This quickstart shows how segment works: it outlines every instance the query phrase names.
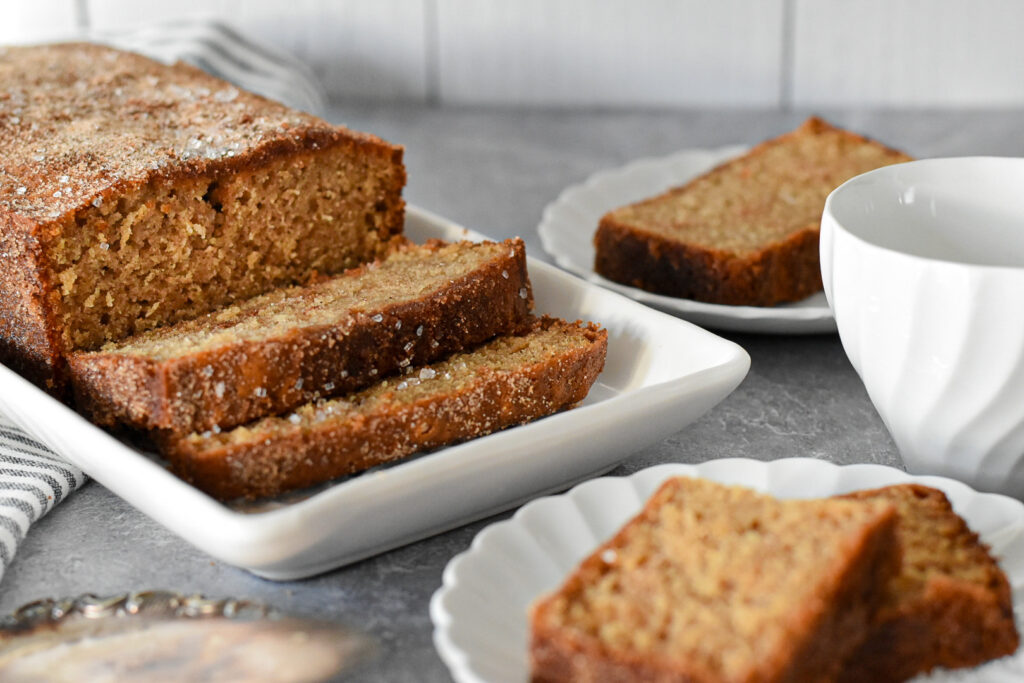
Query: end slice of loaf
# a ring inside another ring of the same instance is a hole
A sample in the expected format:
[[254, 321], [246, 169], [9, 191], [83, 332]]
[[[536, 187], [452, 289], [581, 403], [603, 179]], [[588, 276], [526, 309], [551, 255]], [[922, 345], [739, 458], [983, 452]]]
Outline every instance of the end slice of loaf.
[[899, 559], [894, 510], [888, 503], [829, 500], [779, 500], [744, 489], [691, 478], [675, 478], [662, 485], [638, 515], [584, 561], [558, 591], [535, 604], [532, 614], [532, 675], [534, 681], [682, 681], [719, 682], [832, 681], [845, 658], [864, 637], [886, 581], [896, 572]]
[[270, 418], [220, 433], [207, 432], [163, 441], [160, 449], [178, 475], [219, 499], [264, 497], [308, 486], [398, 459], [413, 453], [480, 436], [548, 415], [576, 404], [585, 397], [604, 365], [608, 334], [595, 326], [542, 317], [515, 334], [496, 338], [478, 348], [431, 365], [412, 368], [360, 392], [329, 401], [317, 401], [297, 408], [291, 415]]
[[939, 666], [950, 668], [968, 667], [1015, 652], [1020, 640], [1014, 623], [1011, 590], [1006, 577], [986, 548], [953, 509], [945, 495], [936, 489], [910, 484], [853, 493], [845, 497], [852, 500], [890, 502], [898, 511], [897, 535], [904, 551], [902, 569], [889, 583], [881, 606], [876, 614], [870, 635], [851, 657], [839, 680], [845, 683], [905, 680]]
[[611, 211], [602, 218], [594, 239], [596, 272], [612, 280], [654, 292], [712, 303], [767, 306], [802, 299], [822, 289], [817, 239], [826, 195], [852, 176], [886, 165], [911, 160], [907, 155], [813, 117], [794, 131], [759, 145], [746, 154], [664, 194]]
[[153, 330], [92, 352], [76, 352], [68, 358], [77, 406], [99, 425], [123, 423], [138, 428], [167, 430], [178, 434], [236, 426], [264, 416], [280, 413], [317, 398], [343, 394], [371, 384], [405, 366], [426, 363], [514, 330], [526, 320], [533, 303], [523, 242], [517, 239], [501, 242], [407, 245], [384, 260], [308, 286], [278, 290], [174, 326]]

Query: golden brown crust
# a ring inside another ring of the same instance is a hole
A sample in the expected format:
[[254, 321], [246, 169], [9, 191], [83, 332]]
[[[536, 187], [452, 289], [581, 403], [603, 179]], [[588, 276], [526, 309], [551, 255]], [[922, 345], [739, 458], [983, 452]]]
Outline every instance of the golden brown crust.
[[[257, 341], [241, 340], [198, 351], [187, 348], [170, 359], [107, 351], [73, 353], [68, 358], [77, 407], [96, 423], [106, 426], [122, 423], [141, 429], [159, 429], [182, 435], [216, 426], [224, 430], [272, 414], [279, 414], [319, 397], [343, 395], [368, 385], [398, 370], [401, 364], [421, 365], [476, 345], [496, 335], [512, 332], [527, 319], [532, 302], [523, 241], [515, 239], [500, 243], [461, 243], [443, 251], [441, 242], [405, 250], [428, 262], [436, 252], [447, 262], [458, 252], [494, 251], [496, 255], [434, 290], [388, 303], [380, 308], [337, 311], [333, 325], [298, 326], [271, 333]], [[220, 325], [218, 315], [210, 315], [201, 329], [216, 330]], [[304, 289], [303, 298], [313, 300], [324, 287], [317, 285]], [[357, 279], [370, 271], [362, 267], [340, 277]], [[271, 298], [265, 307], [273, 310], [277, 301]]]
[[[621, 587], [631, 581], [646, 593], [659, 590], [646, 577], [640, 578], [636, 569], [641, 566], [669, 575], [676, 571], [670, 548], [660, 543], [652, 551], [656, 556], [629, 554], [631, 533], [658, 523], [659, 509], [677, 496], [684, 478], [669, 480], [649, 499], [642, 511], [612, 538], [587, 557], [556, 592], [535, 604], [531, 616], [531, 646], [532, 680], [539, 682], [669, 682], [686, 681], [705, 683], [790, 681], [794, 682], [833, 681], [846, 653], [851, 652], [865, 635], [872, 614], [883, 596], [878, 578], [894, 575], [901, 557], [895, 537], [895, 513], [890, 506], [877, 507], [872, 515], [864, 515], [857, 529], [848, 529], [840, 559], [815, 569], [813, 596], [790, 604], [785, 623], [775, 625], [785, 636], [774, 641], [777, 647], [738, 667], [744, 673], [731, 676], [723, 672], [725, 665], [714, 656], [681, 650], [675, 641], [664, 641], [646, 651], [628, 648], [601, 637], [607, 624], [598, 625], [596, 633], [566, 626], [564, 615], [579, 606], [578, 619], [589, 610], [575, 596], [617, 570], [619, 579], [601, 585]], [[715, 589], [727, 595], [747, 577], [756, 576], [747, 565], [733, 566], [734, 574], [706, 576], [697, 593], [713, 603]], [[652, 623], [615, 624], [625, 630], [633, 628], [650, 633], [652, 639], [667, 638]], [[714, 508], [703, 508], [692, 514], [716, 515]], [[699, 554], [705, 549], [688, 547], [684, 552]], [[670, 621], [663, 631], [681, 628]], [[771, 536], [773, 543], [786, 542], [786, 538]], [[736, 613], [731, 618], [742, 623], [742, 616]], [[693, 635], [698, 643], [706, 632]], [[672, 601], [676, 596], [662, 595], [663, 600]], [[701, 609], [694, 604], [682, 607]], [[755, 520], [753, 529], [761, 529]]]
[[822, 289], [818, 250], [818, 225], [796, 232], [787, 240], [769, 245], [754, 255], [739, 255], [682, 243], [622, 223], [607, 215], [601, 221], [595, 237], [596, 254], [595, 271], [609, 279], [653, 292], [699, 301], [733, 305], [768, 305], [805, 298]]
[[146, 187], [172, 188], [184, 179], [209, 178], [212, 187], [221, 178], [294, 158], [299, 166], [330, 150], [343, 150], [393, 167], [374, 210], [384, 216], [376, 230], [381, 249], [401, 231], [404, 218], [402, 148], [365, 134], [353, 132], [244, 91], [184, 64], [167, 66], [141, 56], [87, 43], [4, 49], [0, 55], [0, 267], [0, 359], [60, 395], [65, 380], [62, 358], [71, 348], [57, 315], [62, 303], [53, 254], [67, 232], [92, 209]]
[[887, 590], [886, 600], [875, 616], [871, 633], [849, 660], [839, 680], [845, 683], [905, 680], [938, 667], [955, 668], [975, 666], [991, 659], [1011, 654], [1017, 650], [1019, 639], [1013, 617], [1012, 595], [1007, 579], [978, 537], [954, 511], [942, 491], [915, 484], [852, 493], [845, 497], [857, 500], [886, 500], [898, 504], [900, 520], [896, 531], [908, 552], [904, 561], [910, 565], [894, 578]]
[[[744, 252], [702, 246], [648, 229], [641, 223], [623, 219], [619, 208], [602, 217], [595, 235], [595, 272], [609, 279], [653, 292], [711, 303], [766, 306], [802, 299], [822, 289], [817, 241], [821, 222], [795, 224], [787, 235], [762, 244], [756, 251]], [[773, 148], [825, 133], [841, 135], [844, 146], [868, 145], [888, 158], [887, 163], [910, 160], [906, 155], [867, 138], [835, 127], [813, 116], [794, 131], [761, 143], [744, 155], [720, 165], [691, 182], [631, 206], [669, 204], [696, 183], [731, 174], [746, 179], [744, 165]], [[744, 210], [755, 215], [764, 207], [752, 206]], [[699, 215], [685, 219], [699, 225], [702, 219]], [[758, 182], [756, 176], [748, 182]]]
[[564, 326], [565, 334], [582, 335], [588, 342], [581, 348], [573, 348], [509, 372], [486, 372], [445, 392], [425, 395], [410, 403], [386, 402], [371, 414], [356, 414], [344, 421], [326, 421], [304, 428], [200, 450], [190, 438], [164, 441], [161, 448], [176, 474], [213, 496], [222, 499], [266, 497], [301, 488], [399, 459], [412, 453], [476, 437], [539, 418], [581, 402], [603, 367], [607, 345], [607, 333], [593, 326], [581, 327], [545, 318], [534, 324], [545, 327]]
[[40, 266], [42, 256], [39, 241], [21, 238], [22, 232], [16, 225], [25, 221], [19, 217], [4, 213], [0, 208], [0, 361], [39, 386], [59, 394], [60, 377], [55, 373], [60, 361], [59, 340], [51, 308], [45, 303], [45, 294], [49, 289], [45, 269]]

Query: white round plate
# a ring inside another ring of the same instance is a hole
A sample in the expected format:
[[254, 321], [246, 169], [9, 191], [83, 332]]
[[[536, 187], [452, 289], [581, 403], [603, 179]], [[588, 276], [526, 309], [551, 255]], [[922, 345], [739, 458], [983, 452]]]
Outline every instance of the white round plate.
[[[540, 498], [522, 507], [511, 519], [488, 526], [476, 536], [469, 550], [453, 558], [444, 570], [442, 587], [434, 594], [430, 606], [436, 648], [457, 682], [522, 682], [528, 680], [528, 606], [540, 596], [559, 587], [572, 568], [634, 516], [657, 487], [669, 477], [682, 475], [747, 486], [783, 498], [815, 498], [899, 483], [914, 482], [944, 490], [956, 510], [991, 548], [1011, 582], [1018, 630], [1022, 630], [1024, 611], [1024, 504], [1006, 496], [978, 492], [957, 481], [941, 477], [913, 476], [894, 468], [869, 464], [841, 466], [809, 458], [793, 458], [767, 462], [744, 459], [720, 459], [697, 465], [669, 464], [652, 467], [626, 477], [603, 477], [581, 484], [562, 495]], [[939, 672], [921, 680], [982, 683], [1024, 680], [1024, 649], [1016, 654], [974, 669]]]
[[593, 235], [602, 216], [611, 209], [649, 197], [681, 184], [746, 151], [745, 146], [729, 146], [710, 150], [688, 149], [665, 157], [640, 159], [619, 168], [600, 171], [582, 183], [568, 187], [544, 210], [538, 230], [543, 247], [559, 265], [591, 282], [614, 290], [641, 302], [705, 327], [735, 331], [786, 334], [827, 333], [836, 331], [835, 323], [824, 294], [820, 292], [802, 301], [773, 307], [731, 306], [707, 303], [657, 294], [611, 281], [595, 273], [593, 269], [594, 258]]

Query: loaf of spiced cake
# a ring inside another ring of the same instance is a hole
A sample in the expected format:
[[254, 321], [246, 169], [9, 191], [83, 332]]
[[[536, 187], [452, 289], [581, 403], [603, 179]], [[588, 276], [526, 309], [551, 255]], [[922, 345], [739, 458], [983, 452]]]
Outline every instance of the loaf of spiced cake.
[[835, 127], [818, 118], [811, 118], [794, 131], [758, 145], [746, 154], [661, 195], [610, 211], [601, 220], [595, 236], [595, 271], [606, 278], [657, 293], [720, 304], [768, 306], [803, 299], [822, 289], [819, 259], [820, 220], [827, 194], [851, 177], [882, 166], [910, 160], [907, 155], [866, 138]]
[[970, 667], [1017, 651], [1019, 638], [1014, 620], [1011, 588], [1005, 575], [985, 547], [954, 510], [945, 495], [939, 490], [919, 485], [908, 484], [846, 494], [848, 500], [886, 502], [895, 506], [898, 513], [897, 536], [904, 553], [900, 572], [890, 580], [868, 636], [848, 660], [838, 680], [842, 683], [901, 682], [937, 667], [954, 668]]
[[503, 242], [403, 245], [384, 259], [313, 284], [277, 290], [196, 318], [106, 344], [98, 351], [80, 351], [69, 354], [70, 376], [77, 408], [101, 426], [124, 424], [137, 428], [166, 430], [181, 435], [217, 428], [226, 429], [269, 415], [279, 414], [311, 400], [349, 393], [406, 367], [421, 365], [515, 330], [526, 320], [533, 302], [523, 241], [516, 239]]
[[570, 407], [584, 399], [603, 367], [607, 348], [607, 332], [594, 325], [545, 317], [530, 321], [514, 333], [498, 337], [478, 347], [427, 365], [405, 367], [401, 372], [366, 389], [333, 399], [313, 401], [281, 416], [271, 417], [229, 430], [215, 430], [162, 440], [160, 449], [176, 474], [213, 496], [222, 499], [266, 497], [312, 485], [400, 459], [410, 454], [477, 437], [533, 420]]
[[402, 149], [370, 135], [354, 132], [249, 93], [184, 64], [165, 65], [138, 55], [88, 43], [6, 48], [0, 51], [0, 361], [59, 394], [66, 382], [65, 357], [71, 351], [90, 350], [163, 325], [192, 318], [281, 286], [303, 283], [316, 274], [333, 274], [383, 256], [400, 236], [404, 217]]
[[833, 682], [842, 664], [864, 638], [887, 584], [899, 567], [900, 552], [895, 532], [895, 508], [885, 501], [811, 500], [780, 500], [743, 488], [690, 478], [674, 478], [663, 484], [634, 519], [584, 560], [559, 589], [533, 606], [531, 621], [532, 681], [592, 682], [689, 681], [711, 683]]

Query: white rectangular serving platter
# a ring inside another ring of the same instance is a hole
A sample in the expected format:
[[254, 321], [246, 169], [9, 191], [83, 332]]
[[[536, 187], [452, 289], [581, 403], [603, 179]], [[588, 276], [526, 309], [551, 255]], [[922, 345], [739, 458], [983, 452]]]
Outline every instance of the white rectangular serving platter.
[[[533, 258], [528, 265], [538, 312], [600, 322], [610, 332], [606, 366], [587, 399], [575, 409], [360, 475], [346, 478], [303, 498], [286, 498], [255, 513], [222, 504], [171, 474], [157, 460], [116, 439], [0, 364], [0, 409], [21, 427], [147, 515], [213, 557], [273, 580], [296, 579], [327, 571], [513, 507], [539, 495], [558, 491], [610, 469], [633, 453], [678, 431], [726, 397], [746, 376], [750, 359], [739, 346], [683, 321], [586, 282]], [[406, 234], [417, 243], [429, 238], [479, 240], [485, 237], [416, 207], [407, 207]]]

